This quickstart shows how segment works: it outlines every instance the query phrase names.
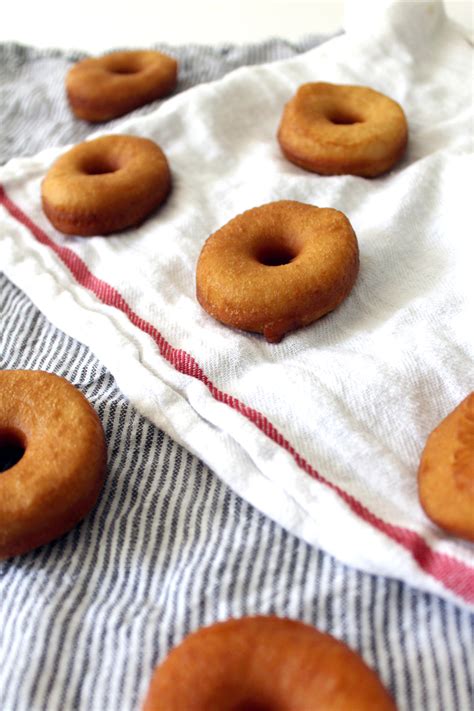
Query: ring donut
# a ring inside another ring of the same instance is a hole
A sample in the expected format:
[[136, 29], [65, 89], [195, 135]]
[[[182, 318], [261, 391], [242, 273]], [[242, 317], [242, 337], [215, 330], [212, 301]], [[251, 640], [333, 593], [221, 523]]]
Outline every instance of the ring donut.
[[106, 448], [104, 434], [98, 416], [84, 396], [64, 378], [46, 372], [17, 370], [19, 371], [0, 371], [0, 559], [23, 553], [49, 542], [68, 531], [84, 518], [95, 503], [102, 486], [106, 463]]
[[354, 231], [344, 214], [334, 209], [317, 207], [294, 201], [278, 201], [249, 210], [236, 217], [208, 238], [201, 252], [197, 265], [196, 292], [199, 303], [213, 317], [226, 325], [251, 332], [262, 333], [268, 342], [278, 342], [286, 332], [310, 324], [335, 308], [347, 297], [355, 281], [359, 266], [358, 244]]
[[188, 636], [155, 670], [142, 711], [340, 711], [348, 709], [352, 711], [396, 711], [395, 705], [376, 675], [355, 652], [351, 651], [345, 644], [301, 622], [269, 616], [259, 616], [225, 621], [202, 629]]
[[285, 107], [278, 132], [278, 140], [284, 155], [288, 160], [305, 169], [324, 175], [335, 175], [348, 174], [367, 177], [374, 177], [389, 170], [401, 158], [407, 144], [408, 128], [404, 112], [398, 103], [384, 95], [368, 87], [336, 85], [327, 83], [308, 83], [299, 87], [298, 91]]
[[164, 201], [170, 190], [171, 180], [168, 162], [160, 147], [149, 139], [124, 135], [109, 135], [79, 144], [58, 158], [47, 174], [42, 184], [42, 204], [44, 212], [55, 228], [64, 233], [85, 236], [110, 234], [140, 223], [158, 206]]
[[428, 517], [443, 529], [459, 537], [474, 542], [474, 392], [472, 392], [443, 420], [429, 436], [422, 454], [418, 474], [418, 485], [420, 502]]
[[76, 117], [91, 122], [106, 121], [123, 115], [137, 108], [169, 94], [175, 89], [177, 78], [177, 61], [171, 57], [158, 51], [119, 51], [95, 58], [88, 58], [77, 63], [69, 71], [66, 78], [66, 91], [71, 108]]

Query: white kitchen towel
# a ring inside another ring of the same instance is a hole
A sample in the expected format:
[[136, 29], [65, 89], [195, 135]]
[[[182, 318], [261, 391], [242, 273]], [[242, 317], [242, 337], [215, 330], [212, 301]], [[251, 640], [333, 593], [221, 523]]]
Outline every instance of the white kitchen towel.
[[[471, 47], [446, 18], [441, 2], [391, 3], [381, 9], [369, 3], [349, 21], [345, 34], [297, 58], [264, 66], [243, 68], [214, 83], [202, 85], [173, 98], [145, 117], [124, 120], [113, 132], [145, 136], [159, 143], [168, 157], [173, 175], [173, 191], [165, 206], [139, 227], [112, 237], [68, 238], [54, 230], [41, 211], [40, 184], [47, 170], [64, 148], [47, 150], [33, 158], [14, 159], [0, 170], [0, 261], [3, 270], [57, 326], [90, 346], [114, 375], [122, 391], [143, 414], [200, 457], [243, 497], [305, 540], [320, 545], [342, 561], [368, 571], [395, 577], [470, 606], [474, 603], [474, 554], [472, 545], [447, 536], [428, 521], [418, 504], [416, 478], [419, 457], [428, 433], [474, 386], [472, 313], [469, 308], [470, 189]], [[342, 306], [321, 321], [285, 337], [279, 345], [267, 344], [261, 337], [231, 330], [210, 319], [195, 300], [195, 264], [206, 237], [242, 210], [278, 199], [293, 199], [343, 210], [351, 221], [360, 241], [361, 271], [353, 292]], [[283, 106], [302, 82], [319, 80], [372, 86], [399, 101], [406, 111], [411, 132], [407, 154], [389, 175], [371, 180], [349, 176], [323, 177], [302, 171], [282, 158], [275, 136]]]

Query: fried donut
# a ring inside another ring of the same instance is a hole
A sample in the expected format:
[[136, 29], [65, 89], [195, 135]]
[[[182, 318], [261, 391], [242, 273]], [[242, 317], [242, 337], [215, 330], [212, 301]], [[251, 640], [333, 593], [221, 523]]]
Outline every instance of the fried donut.
[[401, 157], [407, 144], [408, 128], [404, 112], [397, 102], [368, 87], [336, 85], [325, 83], [308, 83], [299, 87], [298, 91], [285, 107], [278, 132], [278, 141], [286, 158], [304, 169], [324, 175], [335, 175], [348, 174], [367, 177], [376, 176], [389, 170]]
[[189, 635], [155, 670], [142, 711], [303, 711], [396, 711], [395, 705], [376, 675], [358, 655], [341, 642], [301, 622], [269, 616], [260, 616], [231, 620], [215, 624]]
[[164, 201], [170, 191], [171, 179], [167, 160], [159, 146], [149, 139], [124, 135], [109, 135], [79, 144], [58, 158], [47, 174], [42, 184], [42, 204], [44, 212], [55, 228], [64, 233], [83, 236], [104, 235], [119, 231], [142, 222], [152, 211]]
[[175, 59], [158, 51], [119, 51], [95, 58], [88, 58], [77, 63], [69, 71], [66, 78], [66, 91], [72, 111], [79, 118], [91, 122], [106, 121], [123, 115], [139, 107], [171, 93], [176, 86], [177, 76], [177, 63]]
[[208, 238], [201, 252], [197, 266], [196, 292], [199, 303], [213, 317], [224, 324], [251, 332], [262, 333], [268, 342], [278, 342], [286, 332], [309, 324], [337, 307], [350, 292], [357, 276], [359, 265], [358, 245], [354, 231], [344, 214], [334, 209], [317, 207], [293, 201], [279, 201], [249, 210], [236, 217]]
[[84, 518], [95, 503], [102, 486], [106, 463], [106, 448], [103, 430], [97, 414], [83, 395], [64, 378], [46, 372], [17, 370], [13, 371], [0, 371], [0, 559], [23, 553], [49, 542], [68, 531]]
[[418, 485], [420, 502], [428, 517], [443, 529], [461, 538], [474, 542], [474, 392], [472, 392], [443, 420], [429, 436], [422, 454], [418, 474]]

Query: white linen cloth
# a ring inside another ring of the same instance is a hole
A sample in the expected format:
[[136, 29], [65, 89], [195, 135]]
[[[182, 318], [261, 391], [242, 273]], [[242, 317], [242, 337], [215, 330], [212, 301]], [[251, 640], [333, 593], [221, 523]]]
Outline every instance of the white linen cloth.
[[[64, 149], [48, 149], [35, 157], [14, 159], [0, 170], [0, 263], [7, 276], [21, 287], [55, 325], [87, 344], [111, 371], [125, 395], [146, 417], [200, 457], [242, 496], [297, 535], [326, 549], [341, 561], [374, 573], [392, 576], [467, 605], [474, 603], [474, 551], [470, 544], [449, 537], [429, 522], [418, 504], [416, 476], [420, 454], [429, 431], [474, 388], [472, 311], [468, 300], [472, 250], [470, 188], [471, 48], [445, 16], [441, 2], [392, 3], [380, 10], [370, 3], [350, 18], [344, 34], [297, 58], [262, 66], [242, 68], [216, 82], [197, 87], [172, 98], [146, 117], [125, 120], [114, 132], [145, 136], [158, 142], [169, 158], [174, 184], [169, 201], [141, 226], [111, 237], [71, 238], [56, 232], [41, 211], [40, 184], [51, 163]], [[292, 199], [342, 210], [349, 218], [359, 238], [361, 271], [352, 294], [336, 311], [307, 328], [286, 336], [279, 345], [267, 344], [261, 337], [229, 329], [211, 319], [195, 299], [195, 265], [206, 237], [243, 210], [279, 199]], [[410, 130], [408, 153], [390, 174], [371, 180], [349, 176], [325, 177], [305, 172], [283, 159], [275, 137], [283, 106], [300, 84], [309, 81], [368, 85], [398, 100], [406, 111]]]

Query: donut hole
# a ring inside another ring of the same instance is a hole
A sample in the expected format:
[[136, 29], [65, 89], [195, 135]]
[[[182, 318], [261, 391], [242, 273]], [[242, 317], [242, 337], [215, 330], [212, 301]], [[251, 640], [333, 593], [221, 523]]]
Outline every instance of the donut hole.
[[362, 122], [360, 118], [354, 114], [347, 111], [339, 110], [330, 113], [327, 117], [330, 122], [336, 125], [352, 125], [357, 124]]
[[113, 74], [124, 75], [130, 75], [135, 74], [141, 71], [141, 69], [137, 67], [133, 66], [125, 66], [123, 65], [109, 68], [109, 72]]
[[275, 705], [270, 705], [266, 703], [259, 700], [251, 699], [246, 699], [239, 702], [231, 707], [230, 711], [275, 711]]
[[112, 74], [121, 75], [131, 75], [139, 73], [143, 70], [143, 63], [140, 57], [127, 56], [127, 57], [111, 55], [106, 63], [107, 71]]
[[17, 464], [22, 458], [26, 449], [24, 437], [18, 432], [12, 429], [8, 429], [4, 430], [0, 430], [0, 473], [7, 471]]
[[88, 160], [82, 165], [82, 170], [86, 175], [91, 176], [108, 174], [116, 172], [120, 166], [114, 161], [107, 157], [103, 156], [104, 157], [95, 157]]
[[276, 266], [282, 266], [290, 263], [297, 255], [295, 251], [289, 247], [278, 245], [269, 245], [260, 250], [257, 255], [257, 260], [260, 264], [271, 267]]

